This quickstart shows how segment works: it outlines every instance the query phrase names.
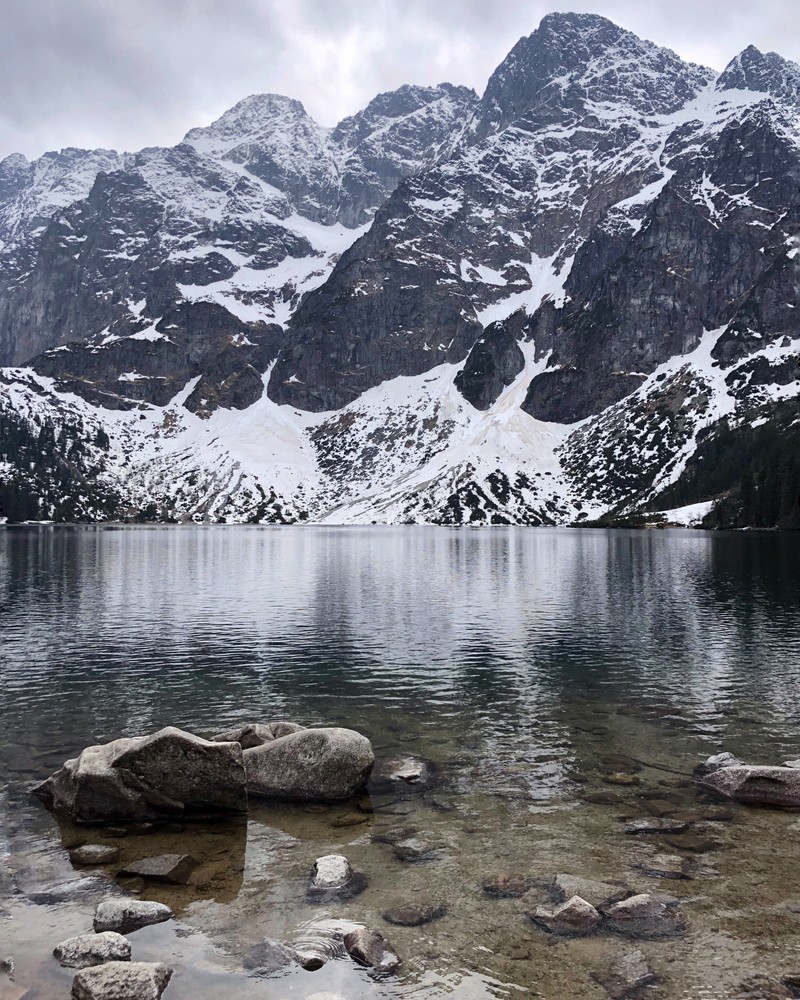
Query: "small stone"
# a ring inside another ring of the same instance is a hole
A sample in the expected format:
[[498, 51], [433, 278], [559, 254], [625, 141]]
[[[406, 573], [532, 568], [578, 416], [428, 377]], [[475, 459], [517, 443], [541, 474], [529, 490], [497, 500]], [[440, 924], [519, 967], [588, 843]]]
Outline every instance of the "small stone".
[[619, 933], [635, 937], [656, 937], [676, 935], [685, 929], [685, 922], [677, 911], [679, 901], [673, 897], [662, 895], [638, 894], [606, 908], [604, 912], [611, 927]]
[[616, 772], [623, 772], [630, 773], [642, 770], [642, 766], [639, 762], [628, 756], [617, 754], [607, 754], [602, 756], [598, 759], [604, 767]]
[[506, 874], [499, 874], [484, 881], [482, 887], [483, 893], [491, 898], [517, 898], [523, 895], [530, 887], [529, 880]]
[[664, 799], [652, 799], [643, 801], [644, 808], [654, 816], [660, 818], [670, 816], [678, 811], [678, 806]]
[[368, 821], [368, 814], [352, 812], [347, 814], [330, 819], [331, 826], [338, 828], [345, 828], [359, 825]]
[[645, 876], [676, 880], [687, 879], [691, 877], [686, 873], [686, 862], [679, 856], [663, 854], [658, 854], [635, 865]]
[[124, 934], [140, 928], [168, 920], [173, 917], [173, 911], [166, 905], [151, 901], [124, 899], [126, 900], [109, 900], [99, 904], [94, 915], [94, 928], [96, 932], [115, 931]]
[[439, 853], [437, 849], [419, 840], [413, 838], [393, 844], [393, 853], [398, 860], [410, 863], [422, 863], [431, 861], [437, 858]]
[[634, 820], [624, 825], [623, 832], [629, 835], [672, 834], [682, 833], [688, 829], [688, 824], [684, 821], [666, 818], [658, 819], [654, 818]]
[[552, 911], [539, 906], [529, 918], [552, 933], [562, 935], [585, 935], [591, 933], [601, 921], [601, 917], [596, 908], [586, 901], [577, 896], [573, 896], [566, 902]]
[[406, 905], [390, 909], [383, 913], [383, 919], [394, 925], [411, 927], [420, 926], [441, 918], [447, 914], [447, 907], [442, 903], [427, 905]]
[[118, 860], [120, 853], [120, 848], [108, 845], [89, 844], [78, 847], [68, 853], [73, 865], [82, 866], [112, 864]]
[[709, 822], [730, 822], [736, 817], [732, 811], [721, 806], [710, 806], [703, 809], [700, 814], [702, 820]]
[[410, 827], [392, 827], [387, 829], [375, 831], [371, 837], [371, 842], [376, 843], [394, 845], [403, 841], [409, 840], [415, 836], [418, 831], [414, 828]]
[[380, 972], [392, 972], [399, 966], [400, 960], [391, 945], [380, 932], [369, 930], [363, 926], [343, 935], [344, 945], [347, 951], [355, 961], [362, 965]]
[[340, 855], [328, 855], [318, 858], [315, 862], [312, 874], [311, 885], [317, 888], [338, 888], [346, 884], [354, 874], [347, 857]]
[[280, 942], [264, 939], [251, 947], [243, 962], [244, 967], [257, 975], [264, 976], [269, 976], [293, 964], [296, 960], [296, 956], [292, 950]]
[[724, 752], [708, 757], [705, 761], [697, 765], [694, 769], [694, 774], [698, 777], [703, 777], [723, 768], [741, 766], [742, 762], [732, 754], [728, 752]]
[[172, 970], [165, 965], [158, 963], [109, 962], [103, 965], [85, 969], [77, 973], [73, 981], [72, 992], [72, 1000], [160, 1000], [172, 975]]
[[665, 842], [670, 846], [678, 850], [687, 851], [693, 853], [706, 853], [720, 848], [721, 844], [717, 841], [707, 837], [703, 837], [692, 833], [686, 833], [679, 836], [669, 836], [665, 838]]
[[603, 969], [592, 973], [593, 978], [602, 986], [613, 1000], [623, 1000], [642, 988], [656, 983], [658, 978], [649, 966], [641, 951], [635, 950], [613, 961]]
[[631, 888], [623, 884], [588, 879], [565, 874], [558, 874], [553, 881], [551, 890], [558, 902], [564, 902], [572, 897], [577, 896], [585, 900], [598, 909], [619, 901], [632, 894]]
[[605, 776], [604, 781], [607, 783], [620, 786], [631, 786], [638, 785], [640, 782], [638, 778], [632, 774], [624, 772], [616, 772]]
[[131, 956], [131, 944], [126, 938], [115, 932], [107, 931], [102, 933], [80, 935], [67, 939], [56, 946], [53, 952], [54, 956], [63, 967], [80, 969], [99, 965], [112, 961], [129, 961]]
[[147, 880], [177, 884], [188, 884], [191, 874], [198, 864], [198, 860], [189, 855], [169, 854], [144, 859], [128, 865], [117, 874], [124, 876], [140, 877]]

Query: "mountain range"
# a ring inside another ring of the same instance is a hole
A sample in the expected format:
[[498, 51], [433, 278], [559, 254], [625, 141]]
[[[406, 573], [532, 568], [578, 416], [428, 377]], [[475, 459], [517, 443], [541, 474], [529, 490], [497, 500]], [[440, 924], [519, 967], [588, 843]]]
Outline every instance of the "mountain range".
[[690, 63], [594, 14], [552, 14], [516, 45], [493, 73], [482, 96], [460, 86], [401, 87], [330, 129], [315, 123], [297, 100], [270, 94], [246, 98], [208, 127], [191, 129], [177, 146], [129, 153], [66, 148], [30, 162], [15, 153], [0, 162], [0, 515], [8, 520], [498, 524], [703, 523], [709, 526], [800, 526], [800, 66], [749, 46], [720, 73]]

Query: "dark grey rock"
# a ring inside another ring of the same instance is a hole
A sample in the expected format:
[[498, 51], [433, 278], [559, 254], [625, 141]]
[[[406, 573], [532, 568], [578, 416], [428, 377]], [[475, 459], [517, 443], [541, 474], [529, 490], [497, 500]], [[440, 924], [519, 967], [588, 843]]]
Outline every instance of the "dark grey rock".
[[81, 935], [67, 939], [56, 946], [52, 953], [62, 966], [80, 969], [99, 965], [112, 961], [129, 961], [131, 956], [131, 943], [124, 937], [112, 930], [98, 933]]
[[445, 904], [441, 902], [432, 904], [410, 904], [393, 907], [383, 912], [383, 919], [394, 925], [411, 927], [423, 925], [444, 917], [448, 912]]
[[421, 791], [427, 790], [435, 784], [437, 771], [436, 766], [431, 761], [411, 756], [398, 755], [390, 757], [377, 757], [368, 785], [370, 793], [375, 795]]
[[60, 770], [32, 791], [51, 809], [84, 823], [109, 823], [121, 820], [144, 820], [169, 817], [186, 817], [245, 812], [247, 801], [242, 751], [238, 744], [209, 742], [175, 728], [168, 727], [150, 736], [116, 740], [111, 743], [87, 748], [78, 758], [66, 762]]
[[644, 987], [654, 985], [659, 979], [650, 967], [641, 951], [637, 950], [627, 953], [609, 963], [601, 969], [592, 973], [593, 978], [602, 985], [612, 1000], [623, 1000], [627, 997], [631, 997]]
[[80, 971], [75, 977], [72, 988], [72, 1000], [160, 1000], [172, 976], [172, 970], [162, 963], [111, 962], [106, 964]]
[[266, 744], [244, 751], [248, 791], [254, 796], [291, 801], [341, 801], [353, 797], [365, 787], [374, 763], [374, 755], [368, 738], [351, 730], [338, 728], [305, 729], [289, 734]]
[[199, 863], [197, 859], [190, 855], [168, 854], [143, 859], [128, 864], [117, 873], [122, 876], [139, 877], [149, 881], [162, 882], [174, 884], [187, 884], [193, 872]]
[[655, 937], [672, 936], [682, 933], [686, 927], [686, 923], [679, 911], [679, 899], [664, 895], [637, 894], [605, 908], [604, 915], [610, 927], [617, 932], [630, 937]]
[[623, 833], [630, 835], [680, 834], [687, 830], [689, 825], [686, 821], [668, 818], [650, 818], [628, 821], [623, 827]]
[[378, 972], [387, 973], [395, 971], [400, 964], [400, 959], [390, 944], [379, 931], [370, 930], [365, 927], [361, 927], [344, 935], [344, 944], [347, 951], [358, 964], [365, 966]]
[[95, 912], [93, 924], [95, 932], [115, 931], [121, 934], [127, 934], [140, 928], [168, 920], [173, 917], [173, 911], [164, 904], [152, 901], [123, 899], [108, 900], [98, 905]]

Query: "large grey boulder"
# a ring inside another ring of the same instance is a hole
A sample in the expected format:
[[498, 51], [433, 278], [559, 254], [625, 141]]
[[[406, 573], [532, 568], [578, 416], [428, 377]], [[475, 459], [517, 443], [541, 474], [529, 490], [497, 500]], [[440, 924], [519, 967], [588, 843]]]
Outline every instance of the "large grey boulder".
[[305, 727], [294, 723], [283, 721], [265, 723], [248, 723], [235, 729], [224, 732], [211, 737], [212, 741], [219, 742], [235, 742], [240, 744], [243, 749], [250, 749], [275, 740], [289, 734], [303, 730]]
[[72, 982], [72, 1000], [159, 1000], [172, 976], [172, 970], [160, 962], [107, 962], [109, 963], [80, 971]]
[[793, 767], [741, 765], [724, 767], [706, 775], [702, 780], [701, 784], [728, 798], [745, 803], [770, 805], [790, 808], [800, 806], [800, 769]]
[[703, 762], [697, 765], [694, 769], [694, 775], [697, 777], [703, 777], [724, 768], [742, 766], [742, 761], [729, 752], [726, 751], [709, 757]]
[[167, 727], [150, 736], [116, 740], [107, 744], [89, 747], [32, 791], [53, 810], [68, 815], [81, 824], [213, 815], [245, 812], [247, 805], [243, 752], [240, 744], [208, 741], [173, 727]]
[[104, 965], [82, 970], [74, 977], [72, 989], [72, 1000], [159, 1000], [167, 986], [172, 975], [172, 970], [162, 963], [111, 962]]
[[129, 961], [131, 956], [131, 944], [124, 936], [112, 931], [80, 935], [67, 939], [56, 946], [53, 952], [54, 956], [62, 966], [79, 969], [96, 966], [112, 961]]
[[99, 904], [96, 909], [93, 924], [95, 932], [114, 931], [124, 934], [140, 928], [168, 920], [174, 916], [173, 911], [164, 904], [153, 901], [123, 899], [119, 900], [108, 900]]
[[340, 728], [318, 728], [301, 730], [244, 751], [248, 793], [256, 796], [287, 801], [342, 801], [352, 797], [364, 788], [374, 764], [374, 755], [370, 741], [362, 735], [352, 730]]

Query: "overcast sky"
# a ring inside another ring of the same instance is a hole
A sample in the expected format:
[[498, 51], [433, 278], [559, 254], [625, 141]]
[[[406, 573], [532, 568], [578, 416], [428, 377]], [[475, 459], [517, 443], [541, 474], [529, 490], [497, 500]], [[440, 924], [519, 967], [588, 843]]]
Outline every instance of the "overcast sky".
[[544, 14], [554, 10], [590, 11], [604, 15], [644, 37], [675, 50], [683, 57], [719, 69], [750, 43], [800, 62], [800, 4], [795, 0], [602, 0], [587, 3], [513, 0], [6, 0], [3, 4], [0, 43], [0, 158], [16, 150], [31, 157], [68, 145], [130, 149], [177, 142], [190, 127], [207, 124], [240, 99], [253, 93], [278, 92], [300, 99], [319, 123], [330, 125], [364, 106], [374, 94], [408, 83], [433, 84], [443, 81], [467, 84], [481, 93], [490, 74], [520, 36], [530, 34]]

